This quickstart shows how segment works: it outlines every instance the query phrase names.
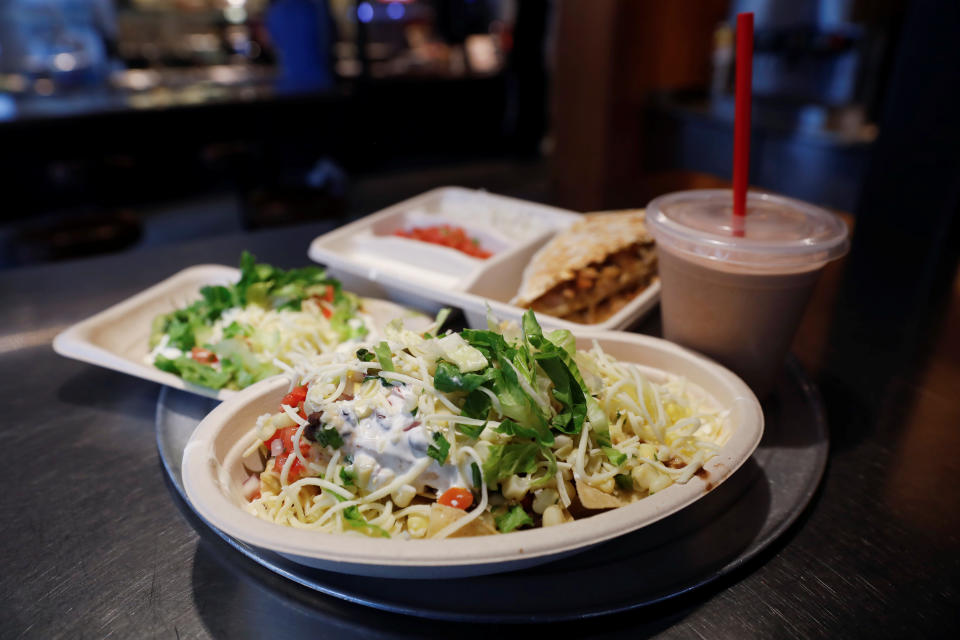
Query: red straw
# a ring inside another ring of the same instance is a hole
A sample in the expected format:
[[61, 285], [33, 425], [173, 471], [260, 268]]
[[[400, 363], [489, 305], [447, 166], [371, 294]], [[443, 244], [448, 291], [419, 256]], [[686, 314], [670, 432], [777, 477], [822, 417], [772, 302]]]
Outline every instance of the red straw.
[[736, 70], [735, 103], [733, 185], [733, 231], [735, 236], [743, 236], [745, 224], [747, 188], [749, 169], [751, 107], [751, 93], [753, 38], [753, 12], [737, 14], [736, 39]]

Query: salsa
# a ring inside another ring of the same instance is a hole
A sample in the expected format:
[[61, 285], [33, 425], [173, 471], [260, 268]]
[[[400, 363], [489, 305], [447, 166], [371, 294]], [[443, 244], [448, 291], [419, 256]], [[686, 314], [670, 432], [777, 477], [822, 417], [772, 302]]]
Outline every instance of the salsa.
[[492, 253], [480, 247], [478, 239], [470, 237], [464, 228], [450, 225], [443, 224], [423, 227], [414, 227], [409, 230], [396, 230], [394, 235], [449, 247], [476, 258], [485, 259], [490, 257]]

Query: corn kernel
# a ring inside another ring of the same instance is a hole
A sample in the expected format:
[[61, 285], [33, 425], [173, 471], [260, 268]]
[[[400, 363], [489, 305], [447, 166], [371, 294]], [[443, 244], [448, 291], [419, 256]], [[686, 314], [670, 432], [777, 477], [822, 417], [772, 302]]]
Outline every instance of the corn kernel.
[[559, 496], [558, 492], [554, 489], [547, 488], [536, 492], [532, 506], [535, 513], [542, 514], [548, 507], [557, 503]]
[[672, 482], [671, 478], [665, 474], [658, 472], [656, 477], [653, 482], [651, 482], [649, 489], [650, 493], [655, 493], [668, 487]]
[[406, 525], [408, 532], [412, 538], [422, 538], [426, 535], [428, 528], [429, 520], [419, 515], [411, 515], [407, 517]]
[[400, 508], [403, 508], [408, 506], [416, 494], [416, 489], [411, 485], [406, 484], [402, 485], [391, 494], [391, 498], [395, 505]]
[[613, 493], [615, 486], [615, 481], [613, 477], [611, 477], [604, 480], [597, 484], [592, 485], [601, 491], [609, 494]]
[[634, 481], [635, 487], [640, 490], [649, 490], [651, 484], [654, 480], [657, 474], [656, 470], [651, 465], [644, 463], [632, 469], [631, 475]]
[[557, 505], [551, 505], [545, 509], [542, 515], [542, 526], [545, 527], [561, 524], [565, 521], [563, 510]]
[[643, 443], [638, 446], [638, 453], [639, 457], [646, 458], [650, 460], [655, 460], [656, 452], [656, 448], [654, 445], [647, 443]]
[[506, 498], [514, 500], [520, 500], [525, 496], [529, 489], [529, 480], [512, 474], [502, 485], [502, 493]]

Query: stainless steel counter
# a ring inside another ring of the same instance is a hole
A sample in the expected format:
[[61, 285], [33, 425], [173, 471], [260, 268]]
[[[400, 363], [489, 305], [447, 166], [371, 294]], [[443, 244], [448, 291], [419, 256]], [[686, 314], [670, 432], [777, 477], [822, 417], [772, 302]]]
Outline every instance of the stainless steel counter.
[[[235, 263], [244, 247], [277, 266], [304, 265], [307, 245], [323, 228], [313, 225], [0, 273], [0, 397], [6, 469], [1, 506], [0, 638], [467, 637], [497, 635], [659, 636], [668, 638], [821, 637], [932, 637], [953, 635], [960, 623], [960, 493], [957, 489], [960, 405], [956, 396], [957, 364], [957, 291], [943, 333], [934, 338], [931, 357], [916, 357], [909, 367], [880, 351], [871, 367], [889, 370], [881, 388], [864, 386], [844, 356], [844, 346], [857, 341], [857, 332], [827, 334], [830, 298], [819, 293], [804, 325], [805, 345], [820, 344], [825, 363], [808, 365], [822, 382], [832, 432], [832, 455], [823, 485], [807, 512], [777, 543], [733, 576], [653, 608], [550, 628], [462, 626], [388, 614], [318, 596], [254, 564], [223, 543], [192, 515], [170, 486], [159, 461], [153, 431], [158, 385], [56, 356], [49, 343], [60, 330], [194, 263]], [[570, 584], [569, 589], [604, 589], [604, 585]]]

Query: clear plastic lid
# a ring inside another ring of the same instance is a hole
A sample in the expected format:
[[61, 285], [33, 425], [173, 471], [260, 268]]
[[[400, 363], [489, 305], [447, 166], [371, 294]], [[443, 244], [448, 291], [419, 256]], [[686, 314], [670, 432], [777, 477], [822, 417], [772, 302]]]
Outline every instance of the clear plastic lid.
[[733, 234], [732, 192], [728, 190], [692, 190], [663, 195], [651, 201], [646, 210], [647, 224], [656, 241], [663, 249], [693, 257], [764, 271], [798, 270], [815, 268], [844, 255], [849, 249], [848, 231], [844, 222], [836, 215], [824, 209], [790, 198], [755, 192], [748, 193], [744, 235], [739, 238]]

